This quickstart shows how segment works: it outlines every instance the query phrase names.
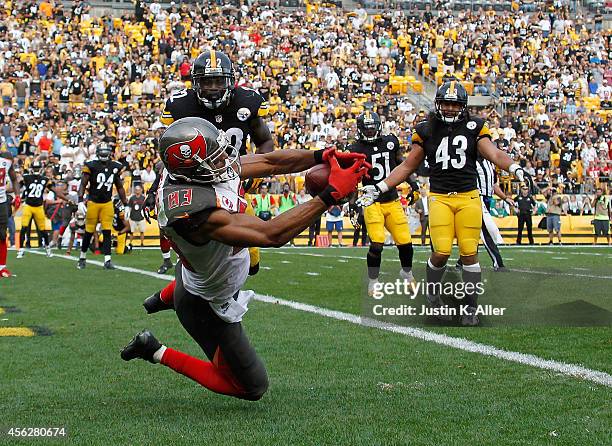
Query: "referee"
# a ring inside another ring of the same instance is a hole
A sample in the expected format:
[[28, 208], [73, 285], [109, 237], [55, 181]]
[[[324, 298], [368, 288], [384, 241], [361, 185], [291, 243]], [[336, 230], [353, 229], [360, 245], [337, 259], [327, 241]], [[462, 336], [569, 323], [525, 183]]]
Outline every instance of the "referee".
[[[491, 258], [494, 271], [501, 272], [506, 271], [501, 254], [497, 245], [503, 242], [500, 232], [489, 212], [493, 195], [495, 194], [510, 205], [514, 207], [514, 201], [503, 192], [497, 183], [497, 177], [494, 164], [486, 159], [479, 156], [476, 163], [478, 175], [477, 183], [481, 198], [482, 206], [482, 214], [481, 237], [486, 250]], [[457, 268], [461, 267], [460, 261], [457, 261]]]

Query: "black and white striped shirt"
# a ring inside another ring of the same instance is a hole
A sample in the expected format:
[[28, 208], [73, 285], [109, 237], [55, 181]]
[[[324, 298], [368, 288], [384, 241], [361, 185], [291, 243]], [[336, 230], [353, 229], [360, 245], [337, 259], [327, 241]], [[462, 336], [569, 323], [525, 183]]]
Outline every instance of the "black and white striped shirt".
[[477, 183], [480, 195], [487, 197], [492, 197], [494, 193], [493, 187], [495, 183], [496, 179], [496, 172], [494, 164], [488, 160], [483, 158], [478, 158], [476, 165], [477, 167], [478, 179]]

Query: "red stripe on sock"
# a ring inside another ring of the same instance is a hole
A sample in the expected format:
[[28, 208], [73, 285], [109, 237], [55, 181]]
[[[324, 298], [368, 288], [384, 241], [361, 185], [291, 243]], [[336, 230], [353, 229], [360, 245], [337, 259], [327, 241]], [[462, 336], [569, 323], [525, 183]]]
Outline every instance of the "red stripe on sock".
[[6, 239], [2, 240], [0, 240], [0, 265], [6, 265], [8, 247]]
[[167, 347], [161, 360], [162, 364], [187, 377], [195, 381], [204, 387], [214, 392], [226, 395], [237, 396], [244, 394], [244, 392], [240, 385], [235, 381], [228, 367], [224, 366], [218, 367], [212, 362], [207, 362]]
[[175, 280], [172, 280], [166, 287], [160, 291], [160, 297], [163, 302], [169, 305], [173, 304], [173, 295], [175, 287]]
[[160, 236], [160, 248], [162, 252], [162, 253], [166, 253], [170, 252], [171, 247], [171, 243], [170, 242], [165, 236], [161, 235]]

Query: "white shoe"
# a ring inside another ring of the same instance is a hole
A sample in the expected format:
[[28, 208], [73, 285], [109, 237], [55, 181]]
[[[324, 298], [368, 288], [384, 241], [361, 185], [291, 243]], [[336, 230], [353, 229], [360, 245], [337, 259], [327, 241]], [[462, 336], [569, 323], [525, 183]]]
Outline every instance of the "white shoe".
[[53, 257], [53, 254], [50, 246], [48, 246], [45, 248], [46, 252], [46, 256], [49, 258]]
[[21, 248], [18, 250], [17, 257], [15, 258], [19, 259], [23, 258], [24, 254], [24, 250], [25, 249]]
[[368, 294], [369, 296], [373, 296], [379, 283], [378, 279], [369, 279], [368, 286]]
[[405, 270], [401, 269], [399, 274], [400, 278], [409, 282], [410, 283], [414, 283], [416, 282], [413, 274], [412, 271], [410, 271], [406, 272]]

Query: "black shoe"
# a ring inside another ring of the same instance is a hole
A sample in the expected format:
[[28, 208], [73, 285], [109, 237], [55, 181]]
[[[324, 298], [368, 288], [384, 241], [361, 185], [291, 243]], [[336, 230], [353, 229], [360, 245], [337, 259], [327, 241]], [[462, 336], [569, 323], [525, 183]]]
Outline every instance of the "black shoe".
[[500, 267], [495, 267], [493, 268], [494, 272], [508, 272], [509, 270], [504, 266], [498, 266]]
[[173, 309], [173, 305], [168, 305], [162, 300], [160, 296], [160, 292], [156, 292], [156, 293], [150, 296], [144, 300], [143, 305], [148, 314], [152, 314], [161, 311]]
[[77, 265], [77, 269], [85, 269], [86, 265], [86, 259], [82, 258], [80, 260], [79, 258]]
[[110, 260], [104, 262], [103, 269], [109, 270], [113, 270], [116, 269], [116, 268]]
[[473, 307], [469, 307], [468, 306], [467, 311], [468, 314], [462, 316], [461, 319], [461, 325], [464, 326], [476, 326], [480, 324], [480, 320], [478, 316], [476, 313], [477, 308]]
[[126, 361], [129, 361], [136, 358], [140, 358], [148, 361], [154, 363], [153, 358], [153, 354], [162, 347], [160, 343], [149, 330], [144, 330], [134, 336], [133, 338], [121, 352], [121, 358]]
[[164, 274], [170, 269], [174, 266], [170, 259], [166, 259], [168, 260], [164, 260], [163, 264], [160, 266], [157, 272], [159, 274]]

